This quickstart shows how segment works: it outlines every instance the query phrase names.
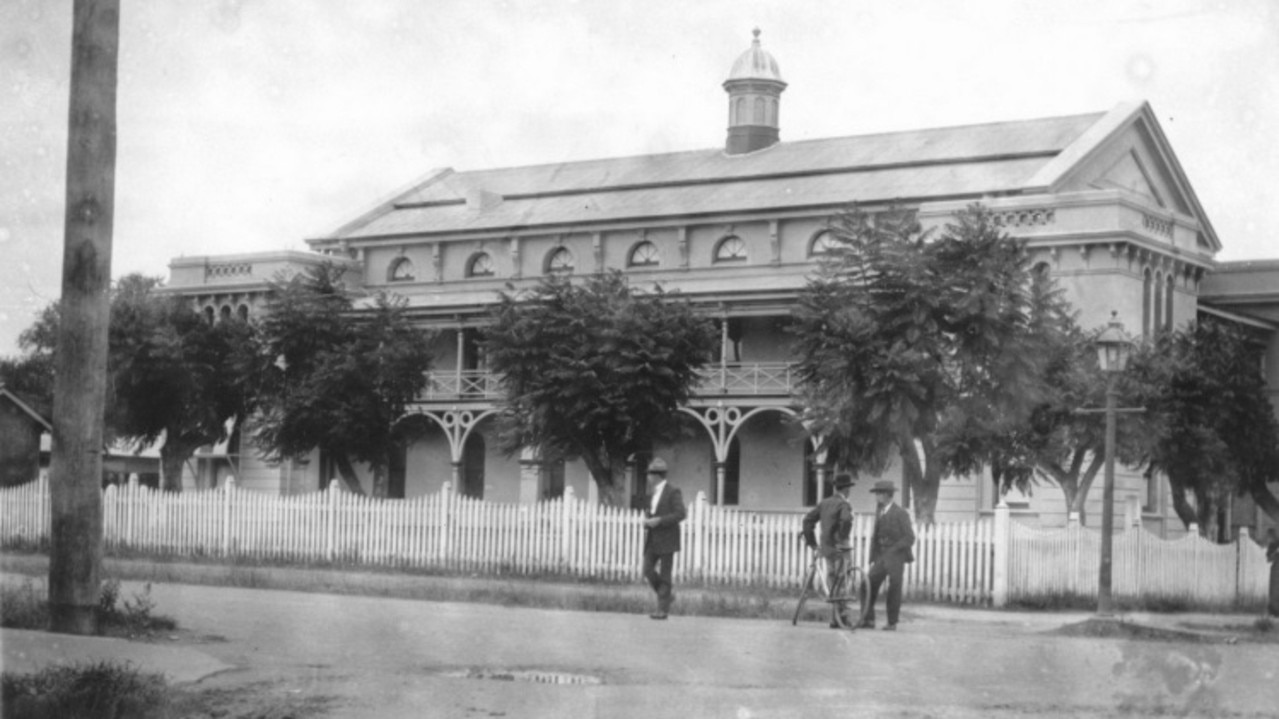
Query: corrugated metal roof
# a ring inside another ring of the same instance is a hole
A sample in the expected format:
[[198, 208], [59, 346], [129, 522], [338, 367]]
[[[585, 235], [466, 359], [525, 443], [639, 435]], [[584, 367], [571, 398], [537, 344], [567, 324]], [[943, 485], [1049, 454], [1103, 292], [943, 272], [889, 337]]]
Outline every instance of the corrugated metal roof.
[[[731, 156], [718, 149], [487, 170], [448, 173], [397, 198], [385, 211], [343, 228], [334, 239], [463, 231], [760, 209], [968, 195], [1023, 188], [1035, 173], [1106, 114], [1096, 113], [1064, 117], [784, 143], [751, 154]], [[507, 198], [484, 211], [467, 208], [464, 198], [479, 190]]]

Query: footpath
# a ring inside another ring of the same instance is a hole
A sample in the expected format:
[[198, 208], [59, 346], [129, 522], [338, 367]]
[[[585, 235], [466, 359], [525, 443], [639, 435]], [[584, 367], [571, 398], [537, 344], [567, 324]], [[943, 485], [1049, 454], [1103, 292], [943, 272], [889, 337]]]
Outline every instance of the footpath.
[[[553, 609], [647, 613], [652, 593], [644, 586], [468, 576], [438, 576], [378, 571], [260, 567], [106, 558], [102, 575], [128, 583], [230, 587], [251, 594], [255, 589], [447, 602], [468, 602]], [[0, 632], [4, 672], [30, 672], [53, 663], [88, 663], [111, 660], [129, 663], [141, 671], [161, 673], [177, 683], [195, 681], [231, 668], [199, 650], [171, 644], [4, 629]], [[1091, 612], [1001, 610], [908, 601], [903, 610], [903, 621], [915, 632], [1038, 634], [1077, 625], [1093, 617]], [[1142, 613], [1121, 614], [1120, 622], [1152, 630], [1183, 635], [1186, 640], [1227, 644], [1258, 618], [1250, 614], [1184, 613]], [[726, 587], [678, 587], [677, 613], [734, 616], [726, 607], [758, 605], [758, 591]], [[39, 581], [47, 578], [48, 558], [41, 554], [0, 554], [0, 577], [8, 584], [28, 578]], [[789, 622], [794, 600], [781, 595], [755, 614], [763, 622]], [[167, 614], [165, 606], [156, 607], [157, 614]]]

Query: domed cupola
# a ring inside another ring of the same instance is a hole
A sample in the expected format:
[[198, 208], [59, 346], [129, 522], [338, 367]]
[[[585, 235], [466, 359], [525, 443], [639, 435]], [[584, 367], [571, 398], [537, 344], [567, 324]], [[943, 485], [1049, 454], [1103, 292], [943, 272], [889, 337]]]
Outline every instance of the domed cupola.
[[779, 96], [787, 85], [782, 79], [776, 60], [760, 46], [760, 30], [755, 28], [752, 46], [733, 63], [729, 78], [722, 84], [729, 96], [729, 124], [726, 151], [731, 155], [747, 153], [767, 147], [779, 142]]

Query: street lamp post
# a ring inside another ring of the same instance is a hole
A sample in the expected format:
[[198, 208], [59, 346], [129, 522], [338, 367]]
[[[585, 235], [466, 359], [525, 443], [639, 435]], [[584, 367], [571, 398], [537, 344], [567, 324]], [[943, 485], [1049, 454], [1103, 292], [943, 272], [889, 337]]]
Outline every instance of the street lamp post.
[[1116, 313], [1112, 312], [1111, 321], [1096, 339], [1100, 367], [1107, 377], [1105, 412], [1104, 479], [1100, 567], [1098, 583], [1097, 616], [1105, 618], [1113, 617], [1112, 578], [1112, 563], [1114, 500], [1114, 473], [1117, 416], [1117, 397], [1116, 378], [1125, 369], [1131, 350], [1131, 343], [1124, 333]]

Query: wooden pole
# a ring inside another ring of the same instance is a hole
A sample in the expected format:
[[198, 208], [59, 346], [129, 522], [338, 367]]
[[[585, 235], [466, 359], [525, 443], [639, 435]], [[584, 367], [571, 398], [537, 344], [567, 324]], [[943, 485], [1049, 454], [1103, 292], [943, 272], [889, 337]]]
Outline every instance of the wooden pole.
[[49, 581], [50, 630], [60, 633], [96, 634], [103, 527], [101, 486], [111, 255], [113, 225], [119, 0], [74, 0], [63, 268], [53, 416], [53, 448], [51, 462], [51, 537]]

